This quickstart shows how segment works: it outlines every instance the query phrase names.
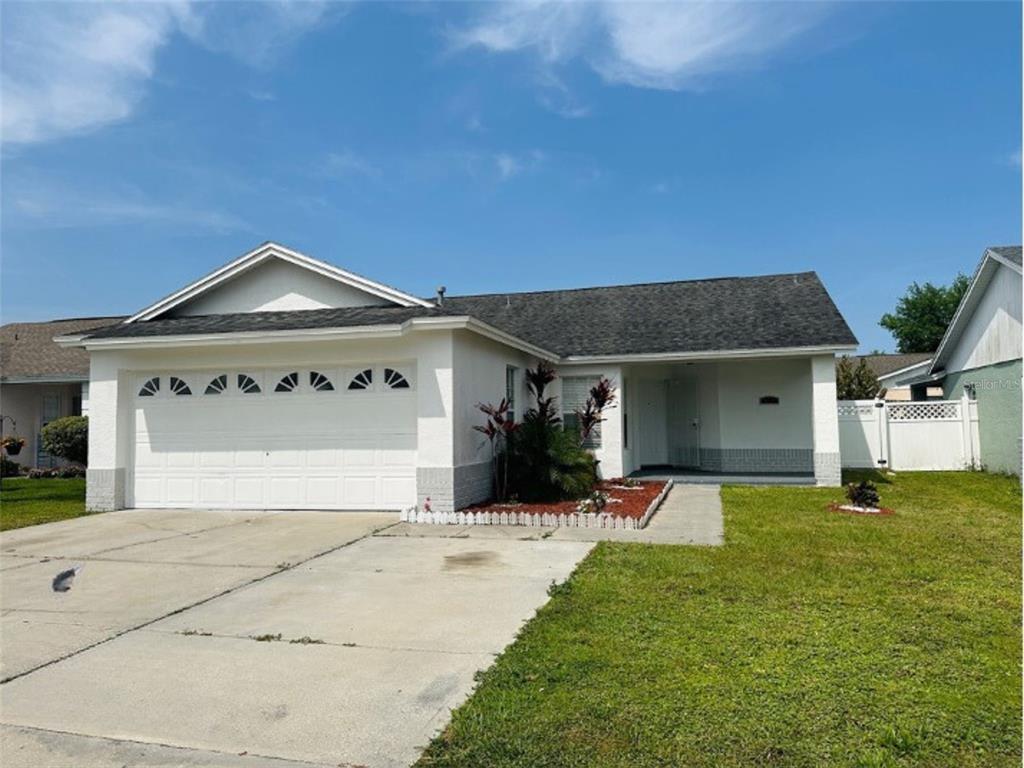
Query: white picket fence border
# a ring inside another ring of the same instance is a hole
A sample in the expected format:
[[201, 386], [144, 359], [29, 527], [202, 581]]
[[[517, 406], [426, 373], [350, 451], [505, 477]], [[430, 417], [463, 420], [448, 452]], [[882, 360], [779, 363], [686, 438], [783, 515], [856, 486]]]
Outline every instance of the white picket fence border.
[[558, 527], [627, 530], [638, 530], [645, 527], [672, 487], [674, 483], [670, 478], [640, 519], [621, 517], [608, 513], [533, 513], [502, 511], [493, 512], [481, 511], [458, 511], [454, 512], [424, 511], [414, 506], [400, 511], [401, 522], [440, 525], [498, 525], [532, 527]]

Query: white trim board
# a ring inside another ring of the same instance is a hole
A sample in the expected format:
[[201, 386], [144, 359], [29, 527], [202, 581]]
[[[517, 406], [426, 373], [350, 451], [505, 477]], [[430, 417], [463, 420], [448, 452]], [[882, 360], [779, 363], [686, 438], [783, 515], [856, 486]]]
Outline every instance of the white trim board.
[[277, 258], [405, 307], [417, 306], [432, 307], [432, 303], [319, 260], [272, 242], [267, 242], [211, 273], [132, 315], [123, 323], [150, 320], [170, 310], [207, 292], [233, 278], [272, 258]]

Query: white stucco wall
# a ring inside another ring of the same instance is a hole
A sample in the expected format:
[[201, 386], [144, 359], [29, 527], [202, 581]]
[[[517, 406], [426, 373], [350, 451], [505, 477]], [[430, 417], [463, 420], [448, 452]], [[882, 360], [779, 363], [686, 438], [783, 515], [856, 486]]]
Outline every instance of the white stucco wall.
[[275, 311], [386, 305], [391, 302], [280, 259], [272, 259], [249, 270], [172, 311], [171, 316], [182, 316], [265, 311]]
[[949, 372], [972, 369], [1021, 358], [1022, 336], [1022, 276], [1001, 263], [993, 278], [986, 287], [981, 298], [949, 356], [945, 368]]
[[[811, 374], [806, 358], [799, 359], [773, 359], [717, 363], [718, 419], [718, 448], [813, 448], [812, 423]], [[779, 405], [762, 405], [758, 402], [762, 396], [778, 396]]]
[[516, 395], [516, 419], [521, 420], [524, 410], [528, 406], [524, 373], [527, 368], [535, 365], [535, 359], [515, 349], [470, 332], [460, 331], [454, 335], [455, 382], [454, 389], [455, 465], [462, 465], [490, 461], [490, 448], [487, 438], [472, 427], [484, 424], [485, 417], [476, 406], [480, 403], [498, 404], [506, 394], [506, 367], [510, 365], [518, 368], [518, 383]]

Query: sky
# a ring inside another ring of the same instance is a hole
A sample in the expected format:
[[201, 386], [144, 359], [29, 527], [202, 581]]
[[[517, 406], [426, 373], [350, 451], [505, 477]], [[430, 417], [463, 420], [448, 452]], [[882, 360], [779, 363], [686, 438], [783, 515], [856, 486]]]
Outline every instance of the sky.
[[986, 246], [1021, 242], [1021, 6], [1016, 3], [479, 3], [193, 3], [3, 3], [0, 131], [0, 310], [3, 322], [132, 313], [269, 239], [421, 296], [445, 284], [450, 295], [816, 270], [866, 350], [895, 348], [877, 321], [912, 281], [947, 283], [959, 272], [971, 273]]

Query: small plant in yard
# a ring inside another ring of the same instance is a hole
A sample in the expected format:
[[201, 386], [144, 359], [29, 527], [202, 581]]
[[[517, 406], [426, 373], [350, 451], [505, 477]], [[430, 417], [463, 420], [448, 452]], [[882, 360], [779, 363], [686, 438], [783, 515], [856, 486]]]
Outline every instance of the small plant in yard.
[[498, 501], [505, 501], [508, 494], [508, 484], [509, 444], [519, 426], [510, 415], [511, 405], [504, 397], [497, 406], [490, 404], [480, 403], [476, 406], [487, 418], [484, 426], [476, 425], [472, 428], [485, 435], [490, 443], [492, 470], [495, 494]]
[[580, 514], [596, 514], [601, 512], [607, 505], [609, 498], [608, 494], [600, 491], [594, 491], [591, 495], [583, 499], [577, 504], [576, 511]]
[[544, 502], [582, 498], [592, 490], [596, 482], [596, 463], [593, 455], [581, 447], [579, 436], [564, 429], [555, 404], [555, 397], [547, 395], [547, 388], [556, 378], [554, 367], [543, 361], [534, 369], [527, 370], [525, 375], [528, 388], [535, 403], [526, 413], [509, 441], [509, 484], [506, 490], [524, 502]]
[[614, 384], [608, 379], [603, 376], [595, 386], [590, 389], [589, 395], [582, 409], [577, 409], [575, 413], [579, 427], [580, 445], [585, 446], [590, 443], [594, 432], [604, 420], [603, 411], [613, 405], [615, 400]]
[[875, 483], [865, 480], [859, 482], [849, 483], [846, 488], [846, 495], [851, 504], [855, 506], [874, 509], [879, 507], [880, 499]]

